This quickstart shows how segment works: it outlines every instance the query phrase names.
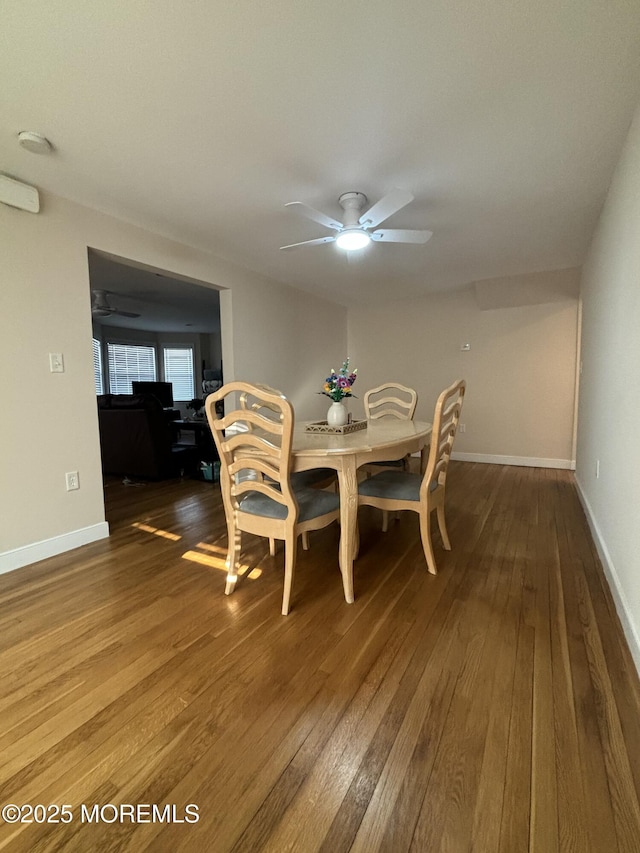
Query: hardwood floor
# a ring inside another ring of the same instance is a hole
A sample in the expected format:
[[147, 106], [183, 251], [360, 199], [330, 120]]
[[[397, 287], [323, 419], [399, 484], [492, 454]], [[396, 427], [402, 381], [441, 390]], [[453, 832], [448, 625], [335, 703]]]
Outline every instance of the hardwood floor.
[[[280, 616], [283, 552], [269, 558], [268, 543], [246, 536], [245, 571], [232, 597], [223, 596], [226, 532], [217, 487], [195, 480], [126, 487], [114, 480], [105, 488], [111, 538], [0, 577], [0, 803], [70, 804], [70, 823], [0, 824], [0, 848], [15, 851], [324, 851], [427, 851], [635, 853], [640, 849], [640, 688], [569, 472], [453, 462], [450, 471], [447, 516], [453, 551], [445, 553], [434, 533], [438, 576], [429, 576], [419, 540], [417, 515], [407, 513], [383, 535], [375, 510], [360, 513], [361, 551], [355, 567], [355, 605], [345, 604], [337, 561], [338, 530], [335, 526], [311, 535], [311, 551], [299, 549], [291, 614]], [[185, 819], [189, 803], [197, 806], [198, 823], [153, 821], [146, 804], [175, 805], [174, 818]], [[100, 823], [83, 821], [81, 806], [105, 805]], [[122, 804], [143, 804], [140, 823], [118, 812]]]

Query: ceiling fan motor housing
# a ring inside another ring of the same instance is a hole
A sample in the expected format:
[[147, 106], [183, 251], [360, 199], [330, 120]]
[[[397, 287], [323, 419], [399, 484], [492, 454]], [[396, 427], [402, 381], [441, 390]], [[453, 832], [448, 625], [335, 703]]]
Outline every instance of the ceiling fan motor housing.
[[344, 211], [344, 220], [343, 224], [345, 228], [354, 227], [358, 227], [360, 215], [368, 200], [365, 194], [353, 191], [342, 194], [338, 200]]

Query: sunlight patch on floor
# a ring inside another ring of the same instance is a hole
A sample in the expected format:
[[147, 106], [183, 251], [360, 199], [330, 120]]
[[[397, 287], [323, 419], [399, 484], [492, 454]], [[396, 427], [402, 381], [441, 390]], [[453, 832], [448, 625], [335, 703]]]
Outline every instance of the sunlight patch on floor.
[[261, 576], [262, 570], [256, 567], [255, 567], [249, 571], [249, 565], [241, 564], [238, 568], [237, 575], [242, 576], [246, 574], [248, 578], [254, 580]]
[[150, 525], [139, 522], [133, 522], [132, 527], [173, 541], [177, 541], [182, 538], [180, 535], [172, 533], [168, 531], [156, 528]]
[[193, 550], [188, 550], [182, 556], [182, 558], [194, 562], [213, 568], [227, 572], [226, 560], [222, 558], [212, 556]]
[[[192, 550], [186, 551], [182, 556], [183, 559], [189, 560], [218, 570], [227, 571], [226, 560], [226, 552], [221, 549], [217, 549], [225, 556], [218, 557]], [[261, 576], [262, 570], [256, 567], [250, 570], [249, 564], [239, 564], [237, 574], [234, 579], [237, 579], [237, 576], [246, 575], [249, 579], [254, 580]]]

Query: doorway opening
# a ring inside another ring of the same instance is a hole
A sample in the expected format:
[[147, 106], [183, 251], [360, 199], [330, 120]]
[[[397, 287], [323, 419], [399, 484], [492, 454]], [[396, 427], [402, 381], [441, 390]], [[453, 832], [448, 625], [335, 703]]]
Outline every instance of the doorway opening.
[[222, 339], [219, 291], [212, 286], [89, 248], [88, 253], [89, 283], [91, 291], [94, 376], [98, 406], [101, 456], [105, 489], [112, 482], [132, 484], [185, 477], [208, 479], [217, 455], [204, 416], [204, 399], [223, 384]]

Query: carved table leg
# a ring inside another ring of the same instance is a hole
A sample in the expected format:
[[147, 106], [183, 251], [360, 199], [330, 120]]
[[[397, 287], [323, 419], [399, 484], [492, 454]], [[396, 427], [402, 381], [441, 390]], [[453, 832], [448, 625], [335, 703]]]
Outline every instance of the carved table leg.
[[354, 599], [353, 582], [353, 560], [356, 549], [357, 511], [357, 476], [354, 456], [343, 456], [342, 461], [342, 466], [338, 472], [338, 476], [340, 496], [340, 516], [341, 528], [339, 560], [343, 581], [345, 600], [349, 603], [353, 603]]

